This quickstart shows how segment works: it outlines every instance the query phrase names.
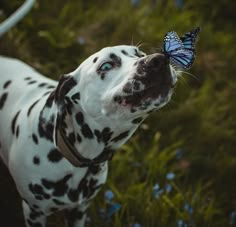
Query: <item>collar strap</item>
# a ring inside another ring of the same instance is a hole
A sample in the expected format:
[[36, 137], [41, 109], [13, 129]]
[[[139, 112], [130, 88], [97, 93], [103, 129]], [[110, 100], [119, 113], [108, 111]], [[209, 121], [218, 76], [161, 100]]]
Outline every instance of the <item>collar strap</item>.
[[104, 148], [103, 152], [93, 159], [90, 159], [86, 158], [79, 153], [75, 148], [76, 147], [72, 146], [59, 125], [58, 129], [56, 131], [56, 136], [57, 146], [64, 157], [73, 165], [77, 167], [88, 167], [92, 165], [98, 165], [105, 162], [106, 161], [108, 161], [112, 159], [114, 152], [115, 151], [109, 148], [110, 147]]

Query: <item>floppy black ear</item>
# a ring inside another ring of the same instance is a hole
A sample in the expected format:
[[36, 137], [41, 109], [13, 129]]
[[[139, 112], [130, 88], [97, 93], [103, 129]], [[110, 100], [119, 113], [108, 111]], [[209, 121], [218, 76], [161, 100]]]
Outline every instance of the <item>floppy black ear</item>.
[[65, 101], [65, 97], [68, 92], [74, 87], [75, 87], [77, 83], [73, 77], [69, 75], [63, 75], [60, 79], [57, 87], [55, 93], [55, 103], [61, 105], [63, 105]]

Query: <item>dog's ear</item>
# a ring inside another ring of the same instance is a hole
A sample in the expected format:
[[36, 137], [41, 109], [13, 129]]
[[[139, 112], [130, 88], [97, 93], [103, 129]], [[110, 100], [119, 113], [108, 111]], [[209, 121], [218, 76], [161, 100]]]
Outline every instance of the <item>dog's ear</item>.
[[76, 84], [77, 84], [75, 80], [72, 76], [68, 75], [63, 75], [60, 79], [57, 87], [55, 93], [55, 103], [60, 106], [61, 104], [62, 106], [65, 102], [66, 95], [72, 88], [76, 86]]

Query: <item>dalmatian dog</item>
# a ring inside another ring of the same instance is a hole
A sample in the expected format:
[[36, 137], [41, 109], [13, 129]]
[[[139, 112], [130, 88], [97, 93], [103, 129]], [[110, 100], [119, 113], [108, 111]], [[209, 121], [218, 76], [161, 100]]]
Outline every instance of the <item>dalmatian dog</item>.
[[95, 196], [101, 187], [106, 181], [108, 169], [108, 161], [112, 159], [114, 152], [129, 139], [144, 119], [152, 112], [164, 106], [170, 99], [177, 80], [176, 72], [165, 55], [157, 53], [148, 55], [145, 54], [135, 46], [121, 46], [107, 47], [89, 57], [74, 71], [61, 77], [58, 82], [45, 77], [26, 64], [18, 60], [0, 56], [0, 156], [8, 168], [15, 182], [22, 199], [22, 204], [26, 227], [46, 227], [46, 217], [57, 211], [64, 210], [66, 226], [71, 227], [81, 227], [85, 225], [86, 211], [90, 202]]

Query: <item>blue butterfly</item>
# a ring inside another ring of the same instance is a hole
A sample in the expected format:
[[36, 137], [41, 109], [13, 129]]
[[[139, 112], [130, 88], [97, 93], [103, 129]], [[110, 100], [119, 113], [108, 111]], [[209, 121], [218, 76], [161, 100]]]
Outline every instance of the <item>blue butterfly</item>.
[[197, 36], [198, 35], [200, 31], [200, 27], [198, 27], [194, 29], [189, 32], [185, 33], [185, 35], [181, 37], [180, 36], [180, 40], [181, 40], [183, 44], [185, 49], [192, 50], [194, 53], [195, 51], [195, 44]]
[[189, 69], [192, 65], [195, 59], [195, 43], [197, 35], [201, 29], [197, 28], [185, 34], [183, 37], [179, 38], [179, 37], [176, 32], [172, 31], [167, 33], [164, 39], [163, 52], [169, 59], [171, 64], [172, 64], [181, 68], [185, 69]]

